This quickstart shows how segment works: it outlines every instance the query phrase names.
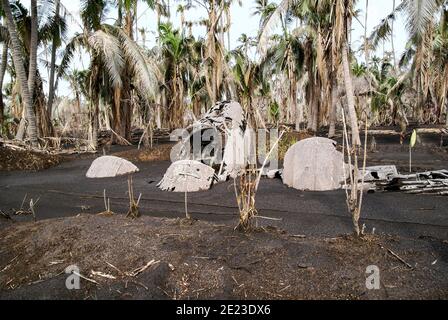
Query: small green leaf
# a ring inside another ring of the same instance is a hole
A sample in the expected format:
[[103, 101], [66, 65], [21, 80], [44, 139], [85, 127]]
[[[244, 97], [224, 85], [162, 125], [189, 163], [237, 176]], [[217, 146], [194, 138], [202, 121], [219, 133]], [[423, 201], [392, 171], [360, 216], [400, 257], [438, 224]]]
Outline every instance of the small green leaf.
[[415, 145], [417, 140], [417, 133], [415, 129], [414, 128], [411, 138], [410, 142], [410, 146], [412, 149]]

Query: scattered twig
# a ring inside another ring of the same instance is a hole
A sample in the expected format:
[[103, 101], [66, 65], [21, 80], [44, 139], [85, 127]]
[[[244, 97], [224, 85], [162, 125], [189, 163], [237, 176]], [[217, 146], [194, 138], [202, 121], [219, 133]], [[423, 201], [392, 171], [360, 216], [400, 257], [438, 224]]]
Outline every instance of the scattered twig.
[[115, 132], [114, 130], [110, 129], [110, 130], [117, 138], [119, 142], [125, 144], [129, 146], [132, 146], [132, 144], [127, 140], [123, 137]]
[[387, 250], [387, 252], [397, 259], [398, 260], [405, 265], [410, 269], [413, 269], [413, 267], [402, 258], [390, 249], [386, 248], [380, 244], [379, 243], [380, 248]]
[[81, 274], [75, 271], [73, 271], [73, 275], [74, 274], [85, 280], [95, 284], [98, 285], [98, 284], [99, 283], [94, 280], [84, 276]]
[[96, 276], [97, 276], [109, 279], [116, 279], [116, 277], [112, 275], [108, 274], [98, 271], [91, 270], [91, 275]]
[[150, 261], [145, 265], [136, 269], [129, 273], [127, 273], [125, 274], [131, 277], [135, 277], [146, 270], [147, 269], [151, 266], [160, 262], [161, 261], [155, 261], [154, 259]]
[[283, 219], [281, 218], [274, 218], [263, 216], [256, 215], [256, 216], [253, 217], [256, 218], [263, 219], [267, 220], [278, 221], [283, 221]]
[[0, 211], [0, 217], [2, 217], [8, 220], [12, 220], [11, 216], [10, 215], [6, 213], [1, 210]]
[[287, 285], [287, 286], [280, 290], [279, 289], [279, 293], [284, 291], [291, 287], [291, 285]]
[[53, 261], [48, 264], [48, 266], [51, 266], [61, 264], [65, 262], [64, 260], [55, 260], [57, 261]]
[[117, 268], [117, 267], [106, 261], [105, 260], [106, 264], [107, 264], [112, 268], [120, 273], [120, 274], [125, 275], [126, 273]]
[[131, 282], [142, 287], [146, 290], [148, 291], [149, 289], [147, 286], [140, 282], [135, 280], [132, 280]]

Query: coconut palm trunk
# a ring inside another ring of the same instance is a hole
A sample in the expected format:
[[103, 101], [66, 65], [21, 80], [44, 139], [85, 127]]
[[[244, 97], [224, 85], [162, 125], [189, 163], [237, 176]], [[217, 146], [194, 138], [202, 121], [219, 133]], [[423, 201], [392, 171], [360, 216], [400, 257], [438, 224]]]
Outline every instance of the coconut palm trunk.
[[355, 101], [354, 94], [353, 85], [348, 57], [348, 44], [344, 43], [342, 47], [342, 59], [344, 80], [346, 92], [348, 111], [348, 115], [349, 115], [352, 134], [352, 142], [353, 146], [360, 146], [361, 144], [355, 106]]
[[93, 150], [97, 150], [98, 146], [99, 114], [99, 75], [100, 71], [98, 66], [100, 65], [96, 57], [91, 63], [91, 70], [89, 82], [89, 97], [90, 101], [89, 106], [89, 134], [90, 148]]
[[28, 83], [29, 92], [31, 96], [32, 101], [34, 101], [34, 91], [36, 82], [37, 64], [37, 56], [38, 34], [37, 8], [37, 0], [31, 0], [31, 26], [30, 47], [30, 51]]
[[[30, 32], [29, 55], [28, 82], [28, 88], [31, 98], [31, 104], [36, 112], [34, 95], [35, 93], [36, 78], [37, 68], [37, 52], [38, 36], [37, 5], [37, 0], [31, 0], [31, 28]], [[25, 119], [26, 118], [22, 116], [16, 136], [16, 139], [23, 140], [25, 132], [26, 123]], [[40, 117], [36, 114], [36, 127], [39, 128], [39, 123]], [[24, 113], [25, 116], [27, 115]]]
[[[394, 63], [394, 69], [398, 68], [397, 67], [397, 61], [395, 48], [394, 37], [394, 20], [392, 20], [391, 23], [391, 42], [392, 52]], [[392, 12], [395, 12], [396, 6], [396, 2], [397, 1], [393, 0], [393, 8]], [[368, 0], [367, 3], [366, 7], [368, 8]], [[367, 10], [366, 12], [366, 17], [367, 15]], [[367, 18], [366, 19], [367, 21]], [[366, 29], [366, 26], [365, 27]]]
[[[131, 82], [132, 76], [130, 68], [126, 66], [121, 77], [123, 79], [121, 88], [114, 88], [113, 118], [113, 122], [112, 124], [114, 132], [120, 136], [113, 135], [113, 142], [120, 144], [123, 140], [119, 137], [121, 137], [129, 141], [131, 140], [131, 122], [133, 107], [131, 100]], [[134, 16], [132, 8], [126, 8], [126, 11], [124, 19], [124, 31], [129, 38], [133, 40], [133, 34]], [[138, 5], [135, 1], [134, 6]]]
[[2, 0], [3, 8], [6, 18], [7, 26], [11, 42], [11, 47], [13, 60], [15, 69], [20, 86], [22, 98], [28, 123], [28, 135], [32, 145], [34, 146], [38, 145], [37, 134], [36, 118], [32, 102], [32, 97], [29, 90], [27, 76], [22, 55], [22, 48], [19, 39], [15, 22], [12, 13], [9, 1], [7, 0]]
[[3, 83], [7, 65], [8, 53], [8, 43], [6, 40], [3, 44], [2, 51], [1, 63], [0, 68], [0, 127], [4, 126], [3, 125], [4, 119], [4, 111], [3, 90]]
[[[47, 109], [48, 115], [51, 120], [55, 91], [56, 88], [55, 83], [55, 72], [56, 52], [58, 39], [58, 35], [56, 31], [53, 35], [52, 47], [51, 52], [50, 72], [49, 83], [49, 91], [47, 105]], [[56, 4], [55, 19], [59, 19], [60, 4], [60, 0], [56, 0]]]
[[338, 99], [338, 87], [336, 83], [333, 83], [331, 91], [331, 101], [329, 107], [330, 107], [329, 114], [329, 121], [330, 123], [329, 128], [329, 132], [328, 136], [329, 138], [333, 138], [335, 136], [336, 130], [337, 113]]

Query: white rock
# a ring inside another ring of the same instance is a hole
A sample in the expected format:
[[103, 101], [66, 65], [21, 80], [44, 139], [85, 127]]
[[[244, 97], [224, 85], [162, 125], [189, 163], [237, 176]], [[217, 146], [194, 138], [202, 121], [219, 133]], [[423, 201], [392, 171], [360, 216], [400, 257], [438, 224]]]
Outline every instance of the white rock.
[[208, 190], [211, 186], [214, 180], [214, 176], [215, 172], [214, 169], [198, 161], [190, 160], [182, 160], [173, 163], [168, 169], [163, 178], [157, 185], [161, 190], [175, 192], [195, 192], [203, 190]]
[[233, 178], [237, 177], [242, 169], [245, 167], [245, 143], [244, 134], [240, 128], [235, 128], [229, 132], [226, 143], [224, 151], [223, 160], [225, 165], [225, 169], [228, 174]]
[[103, 156], [94, 160], [91, 165], [86, 174], [86, 178], [102, 178], [115, 177], [133, 173], [140, 171], [134, 164], [127, 160], [118, 157], [112, 156]]
[[[326, 138], [309, 138], [301, 141], [293, 145], [287, 152], [284, 159], [283, 182], [287, 185], [296, 189], [314, 191], [326, 191], [340, 189], [344, 180], [344, 173], [343, 154], [335, 149], [336, 142]], [[345, 167], [347, 171], [349, 167], [346, 163]]]

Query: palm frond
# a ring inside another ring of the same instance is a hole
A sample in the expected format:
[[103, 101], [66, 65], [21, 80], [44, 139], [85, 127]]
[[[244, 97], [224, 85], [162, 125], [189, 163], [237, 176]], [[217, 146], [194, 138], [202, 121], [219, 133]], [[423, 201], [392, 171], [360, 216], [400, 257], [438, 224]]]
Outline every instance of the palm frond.
[[432, 23], [439, 8], [440, 4], [440, 0], [407, 0], [403, 2], [407, 13], [407, 21], [406, 23], [408, 31], [413, 35], [423, 35], [427, 29], [428, 25]]
[[124, 61], [120, 45], [120, 41], [115, 37], [113, 35], [109, 34], [102, 30], [98, 30], [90, 35], [88, 38], [88, 43], [93, 49], [95, 53], [101, 57], [101, 59], [106, 67], [109, 76], [114, 87], [121, 87], [122, 84], [121, 73], [124, 66]]
[[74, 56], [75, 51], [84, 44], [82, 39], [84, 39], [82, 34], [76, 34], [72, 39], [66, 46], [63, 52], [60, 64], [58, 68], [57, 75], [58, 79], [59, 78], [63, 76], [66, 75], [66, 71], [68, 68]]
[[56, 15], [49, 18], [42, 26], [39, 30], [39, 40], [45, 42], [49, 42], [54, 41], [54, 37], [56, 36], [56, 46], [60, 46], [62, 42], [66, 40], [67, 24], [64, 18]]
[[81, 0], [81, 10], [80, 15], [84, 26], [91, 30], [97, 30], [100, 28], [102, 21], [105, 7], [106, 7], [106, 0], [98, 0], [94, 1], [88, 0]]
[[155, 63], [149, 59], [147, 59], [145, 54], [135, 41], [130, 38], [120, 28], [115, 28], [118, 35], [118, 38], [122, 44], [123, 54], [132, 67], [136, 77], [136, 83], [142, 93], [147, 96], [155, 96], [158, 85], [158, 80], [163, 78], [159, 69]]
[[293, 1], [291, 0], [282, 0], [275, 10], [265, 22], [263, 27], [260, 33], [258, 49], [262, 56], [266, 53], [266, 49], [269, 38], [272, 33], [278, 25], [280, 21], [287, 13]]

